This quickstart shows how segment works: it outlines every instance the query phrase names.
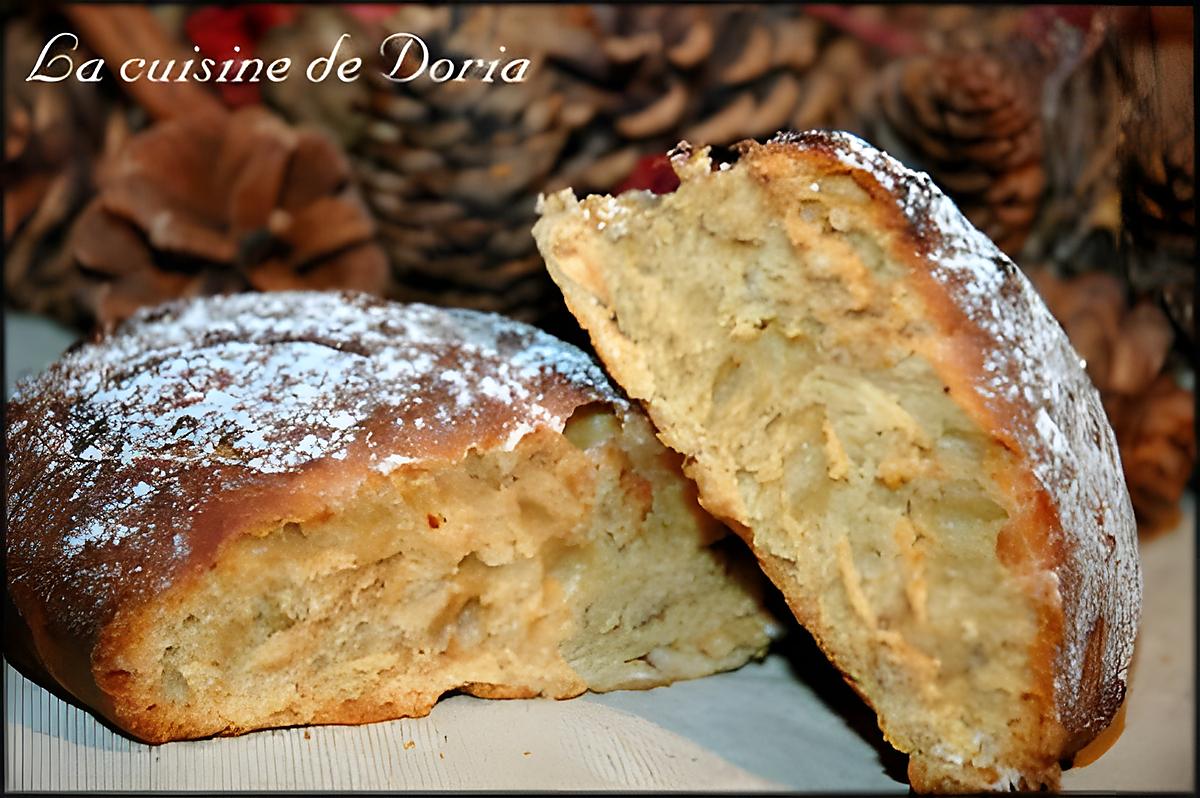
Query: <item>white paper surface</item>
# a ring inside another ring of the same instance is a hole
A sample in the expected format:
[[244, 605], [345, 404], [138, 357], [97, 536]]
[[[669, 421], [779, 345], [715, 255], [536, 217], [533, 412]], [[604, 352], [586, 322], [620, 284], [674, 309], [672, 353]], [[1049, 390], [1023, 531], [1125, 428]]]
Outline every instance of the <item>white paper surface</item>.
[[[902, 759], [884, 744], [870, 714], [801, 635], [765, 660], [728, 673], [648, 691], [588, 695], [568, 701], [489, 701], [456, 695], [440, 702], [429, 717], [350, 727], [319, 727], [259, 732], [239, 737], [151, 746], [140, 745], [100, 724], [84, 709], [65, 703], [5, 664], [5, 790], [109, 790], [566, 789], [783, 790], [907, 792]], [[1191, 791], [1194, 787], [1194, 501], [1189, 498], [1181, 528], [1143, 542], [1144, 609], [1122, 736], [1098, 761], [1064, 773], [1063, 790]], [[48, 324], [14, 313], [6, 320], [10, 358], [6, 386], [11, 391], [14, 371], [34, 370], [57, 355], [70, 340]]]

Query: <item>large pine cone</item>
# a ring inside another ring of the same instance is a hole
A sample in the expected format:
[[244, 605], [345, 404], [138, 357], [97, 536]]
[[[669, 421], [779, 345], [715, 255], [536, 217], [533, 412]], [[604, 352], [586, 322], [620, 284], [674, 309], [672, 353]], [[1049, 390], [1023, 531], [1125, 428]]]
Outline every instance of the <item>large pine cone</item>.
[[73, 224], [65, 256], [77, 287], [74, 300], [84, 316], [107, 327], [141, 307], [181, 296], [253, 289], [324, 288], [341, 287], [382, 292], [387, 278], [386, 260], [373, 239], [374, 225], [349, 185], [349, 164], [326, 136], [291, 128], [259, 107], [231, 113], [199, 114], [158, 123], [132, 137], [105, 165], [99, 177], [99, 192]]
[[434, 59], [529, 57], [532, 64], [523, 83], [480, 82], [475, 71], [463, 82], [432, 83], [426, 74], [407, 83], [386, 81], [378, 72], [392, 69], [394, 50], [385, 59], [364, 46], [363, 97], [357, 114], [348, 114], [317, 96], [294, 96], [272, 89], [267, 98], [291, 118], [320, 121], [343, 137], [394, 268], [393, 297], [500, 311], [570, 337], [579, 335], [544, 269], [530, 233], [538, 194], [570, 185], [578, 192], [610, 192], [630, 175], [642, 156], [664, 152], [683, 138], [721, 145], [785, 128], [838, 124], [848, 116], [850, 88], [861, 83], [866, 66], [865, 47], [794, 8], [741, 8], [713, 6], [593, 7], [500, 6], [432, 7], [405, 5], [380, 22], [317, 20], [307, 11], [294, 26], [277, 29], [263, 52], [303, 52], [331, 46], [338, 25], [354, 32], [354, 41], [378, 42], [395, 30], [419, 34]]
[[804, 15], [792, 7], [724, 6], [615, 6], [597, 10], [603, 49], [609, 61], [604, 84], [614, 129], [627, 141], [655, 140], [656, 145], [672, 145], [680, 139], [722, 147], [745, 138], [761, 138], [787, 128], [801, 129], [837, 125], [848, 119], [850, 89], [867, 69], [866, 49], [850, 37], [839, 37], [815, 17]]
[[1042, 131], [1038, 99], [1026, 76], [1009, 61], [981, 50], [913, 56], [893, 62], [884, 70], [870, 106], [863, 109], [868, 136], [908, 165], [927, 171], [955, 200], [966, 215], [1009, 255], [1017, 257], [1032, 226], [1045, 184]]
[[1196, 455], [1193, 396], [1165, 370], [1174, 335], [1169, 320], [1155, 304], [1144, 300], [1130, 308], [1121, 282], [1112, 275], [1094, 272], [1064, 281], [1043, 270], [1030, 274], [1042, 295], [1086, 363], [1087, 371], [1098, 389], [1117, 438], [1126, 479], [1139, 523], [1144, 529], [1160, 529], [1178, 521], [1179, 501], [1193, 472]]
[[[400, 45], [393, 41], [383, 61], [363, 70], [371, 90], [366, 111], [369, 121], [362, 141], [353, 152], [362, 189], [375, 214], [393, 269], [393, 297], [504, 312], [524, 320], [537, 320], [546, 309], [560, 310], [561, 300], [552, 293], [530, 234], [537, 193], [546, 186], [555, 170], [570, 165], [572, 135], [595, 119], [597, 101], [568, 69], [551, 66], [560, 62], [583, 70], [592, 45], [582, 9], [534, 7], [444, 7], [435, 9], [404, 5], [371, 39], [381, 41], [389, 30], [418, 34], [430, 50], [429, 62], [445, 57], [459, 64], [469, 58], [530, 58], [539, 66], [528, 71], [524, 82], [483, 82], [484, 69], [478, 67], [462, 82], [433, 83], [426, 73], [408, 82], [390, 82], [379, 73], [392, 70]], [[583, 165], [594, 165], [596, 154], [575, 153]], [[410, 75], [418, 66], [415, 60], [403, 65], [397, 75]]]

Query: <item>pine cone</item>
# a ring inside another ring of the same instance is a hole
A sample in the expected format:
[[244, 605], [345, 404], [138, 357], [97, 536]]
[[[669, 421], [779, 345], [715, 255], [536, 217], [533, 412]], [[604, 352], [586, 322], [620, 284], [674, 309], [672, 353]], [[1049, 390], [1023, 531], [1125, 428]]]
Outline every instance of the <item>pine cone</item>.
[[761, 138], [786, 128], [805, 128], [830, 123], [843, 108], [851, 73], [860, 76], [865, 66], [862, 48], [849, 38], [836, 38], [819, 20], [786, 7], [726, 6], [615, 6], [598, 11], [604, 51], [610, 60], [610, 72], [605, 84], [614, 126], [624, 140], [635, 141], [653, 140], [659, 149], [683, 139], [722, 147], [746, 138]]
[[374, 225], [348, 185], [349, 165], [334, 144], [324, 136], [291, 128], [259, 107], [234, 112], [204, 113], [158, 123], [131, 138], [104, 167], [99, 179], [100, 190], [73, 225], [68, 245], [69, 268], [84, 279], [74, 299], [89, 316], [107, 327], [140, 307], [181, 296], [252, 289], [345, 288], [382, 292], [387, 275], [386, 259], [372, 240]]
[[31, 18], [11, 21], [6, 32], [4, 198], [5, 287], [7, 303], [14, 307], [52, 316], [70, 325], [78, 320], [70, 297], [74, 287], [58, 256], [70, 223], [93, 191], [93, 166], [104, 150], [115, 146], [126, 137], [125, 107], [97, 86], [72, 80], [55, 83], [27, 83], [24, 79], [50, 34], [51, 24], [38, 25]]
[[1030, 274], [1048, 305], [1087, 364], [1087, 370], [1098, 390], [1117, 438], [1127, 483], [1140, 526], [1154, 530], [1174, 523], [1178, 516], [1178, 504], [1195, 465], [1196, 451], [1192, 392], [1180, 387], [1165, 368], [1175, 335], [1168, 319], [1157, 306], [1144, 300], [1130, 308], [1121, 281], [1112, 275], [1095, 272], [1064, 281], [1044, 270]]
[[[298, 74], [287, 80], [260, 84], [265, 103], [281, 110], [291, 123], [321, 129], [332, 137], [346, 152], [355, 152], [371, 119], [361, 111], [369, 101], [371, 91], [365, 79], [348, 82], [332, 79], [314, 83]], [[377, 46], [355, 18], [333, 7], [317, 6], [286, 6], [296, 12], [291, 22], [275, 26], [264, 35], [257, 48], [258, 57], [268, 62], [281, 58], [291, 58], [294, 65], [307, 65], [317, 58], [328, 56], [334, 44], [346, 32], [352, 36], [343, 41], [339, 52], [343, 58], [361, 57], [365, 64], [370, 64]]]
[[[567, 329], [561, 302], [545, 274], [530, 234], [538, 192], [544, 189], [553, 171], [568, 161], [567, 143], [573, 132], [583, 128], [595, 117], [595, 99], [579, 87], [571, 72], [553, 65], [568, 62], [583, 70], [591, 44], [582, 9], [534, 7], [403, 7], [365, 38], [379, 43], [393, 30], [418, 34], [430, 50], [430, 60], [446, 57], [460, 64], [468, 58], [532, 58], [539, 68], [529, 70], [524, 83], [482, 82], [483, 69], [474, 69], [466, 81], [433, 83], [426, 74], [409, 82], [391, 82], [379, 73], [391, 70], [399, 47], [390, 48], [384, 58], [368, 59], [361, 78], [366, 89], [363, 132], [351, 151], [363, 193], [379, 222], [381, 238], [394, 270], [390, 292], [394, 298], [499, 311], [530, 322], [557, 311], [563, 329]], [[408, 75], [416, 68], [416, 61], [404, 64], [399, 74]], [[595, 160], [579, 153], [590, 165]]]
[[1127, 228], [1138, 243], [1150, 249], [1163, 248], [1176, 255], [1192, 255], [1196, 232], [1195, 219], [1195, 168], [1194, 115], [1189, 108], [1164, 118], [1144, 122], [1128, 134], [1126, 146], [1122, 148], [1124, 179], [1128, 187], [1123, 210], [1128, 221]]
[[306, 10], [296, 25], [274, 30], [274, 52], [327, 50], [337, 27], [352, 31], [354, 41], [379, 42], [391, 32], [408, 31], [422, 37], [433, 59], [528, 57], [534, 63], [523, 83], [480, 83], [472, 73], [465, 82], [431, 83], [426, 75], [407, 83], [389, 82], [377, 73], [392, 69], [391, 59], [360, 51], [366, 62], [359, 85], [368, 91], [361, 107], [350, 111], [323, 100], [319, 91], [303, 95], [269, 88], [268, 99], [291, 118], [320, 119], [340, 136], [352, 158], [394, 269], [392, 296], [503, 312], [571, 337], [579, 333], [544, 270], [530, 234], [538, 194], [570, 185], [578, 192], [611, 191], [630, 175], [641, 157], [664, 152], [683, 138], [720, 145], [786, 128], [834, 124], [849, 111], [849, 88], [860, 83], [866, 66], [865, 48], [794, 8], [742, 8], [713, 6], [603, 7], [489, 6], [440, 8], [406, 5], [381, 22], [355, 20], [343, 12], [320, 23]]
[[[1119, 271], [1121, 226], [1121, 194], [1118, 182], [1120, 164], [1117, 151], [1122, 135], [1122, 113], [1123, 93], [1118, 81], [1113, 42], [1111, 38], [1080, 65], [1074, 62], [1083, 56], [1067, 57], [1064, 65], [1057, 66], [1047, 85], [1046, 115], [1043, 120], [1045, 151], [1043, 162], [1047, 171], [1047, 189], [1034, 228], [1022, 253], [1027, 262], [1053, 262], [1063, 274], [1075, 274], [1085, 268], [1102, 267], [1109, 271]], [[1060, 45], [1069, 53], [1083, 48], [1082, 34], [1075, 32], [1075, 45]]]
[[1027, 89], [1030, 81], [1010, 62], [981, 51], [914, 56], [893, 62], [884, 71], [864, 123], [870, 138], [909, 165], [929, 172], [935, 181], [951, 195], [974, 224], [988, 234], [1008, 255], [1017, 256], [1032, 226], [1046, 181], [1042, 163], [1042, 130], [1036, 95]]
[[1121, 40], [1121, 62], [1128, 100], [1122, 120], [1125, 133], [1118, 155], [1121, 166], [1123, 228], [1127, 237], [1129, 278], [1136, 291], [1161, 294], [1173, 318], [1194, 344], [1195, 338], [1193, 298], [1195, 286], [1196, 225], [1195, 212], [1195, 110], [1194, 97], [1193, 16], [1190, 9], [1139, 9]]
[[[1040, 57], [1047, 63], [1043, 102], [1048, 186], [1034, 230], [1021, 256], [1027, 262], [1053, 263], [1060, 274], [1077, 274], [1084, 268], [1099, 268], [1120, 277], [1135, 295], [1152, 297], [1163, 305], [1177, 327], [1176, 347], [1194, 346], [1194, 111], [1192, 61], [1192, 14], [1191, 9], [1070, 7], [1031, 8]], [[1081, 17], [1079, 25], [1057, 24], [1067, 8]]]

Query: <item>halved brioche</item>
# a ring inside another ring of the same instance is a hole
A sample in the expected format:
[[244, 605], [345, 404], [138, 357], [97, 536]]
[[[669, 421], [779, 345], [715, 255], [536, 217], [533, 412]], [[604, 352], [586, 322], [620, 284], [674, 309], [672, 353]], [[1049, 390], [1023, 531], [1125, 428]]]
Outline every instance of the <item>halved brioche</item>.
[[877, 713], [887, 740], [910, 756], [909, 779], [917, 790], [974, 790], [1057, 785], [1062, 760], [1105, 728], [1122, 700], [1139, 615], [1141, 583], [1134, 522], [1112, 432], [1077, 355], [1024, 276], [927, 180], [850, 135], [814, 133], [743, 145], [738, 163], [716, 167], [684, 144], [672, 159], [683, 183], [674, 194], [576, 198], [568, 191], [545, 198], [535, 236], [554, 279], [616, 381], [647, 408], [664, 442], [686, 456], [685, 471], [697, 481], [703, 505], [743, 534], [799, 619]]
[[760, 576], [743, 544], [697, 507], [694, 488], [638, 410], [613, 391], [598, 368], [581, 352], [532, 328], [491, 315], [382, 302], [362, 296], [304, 292], [202, 299], [141, 312], [104, 341], [84, 345], [20, 388], [9, 410], [8, 586], [48, 671], [71, 692], [140, 739], [157, 742], [294, 724], [355, 723], [427, 713], [441, 694], [457, 688], [483, 697], [572, 696], [583, 691], [652, 686], [738, 666], [765, 650], [772, 621], [759, 601]]

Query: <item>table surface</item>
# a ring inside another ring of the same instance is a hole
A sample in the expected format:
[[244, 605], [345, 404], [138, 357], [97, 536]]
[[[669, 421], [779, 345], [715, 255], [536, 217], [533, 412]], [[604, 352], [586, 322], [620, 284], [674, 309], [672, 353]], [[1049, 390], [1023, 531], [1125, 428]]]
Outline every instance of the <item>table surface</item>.
[[[568, 701], [489, 701], [458, 695], [442, 700], [428, 717], [349, 727], [328, 726], [258, 732], [240, 737], [144, 746], [108, 729], [75, 703], [68, 703], [4, 664], [6, 790], [423, 789], [600, 789], [785, 790], [907, 792], [903, 758], [883, 743], [872, 714], [850, 691], [798, 627], [763, 660], [736, 671], [651, 690], [590, 694]], [[1191, 791], [1194, 787], [1195, 728], [1194, 665], [1194, 498], [1188, 497], [1180, 528], [1141, 542], [1145, 587], [1143, 617], [1124, 717], [1124, 731], [1098, 760], [1064, 773], [1063, 790]], [[71, 334], [39, 318], [6, 312], [6, 399], [17, 377], [37, 372], [74, 340]]]

